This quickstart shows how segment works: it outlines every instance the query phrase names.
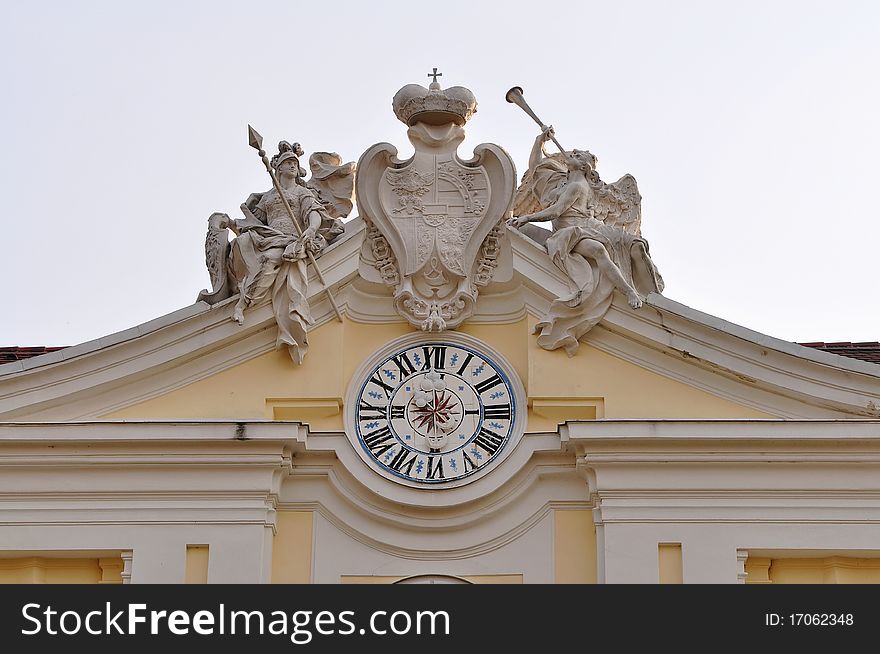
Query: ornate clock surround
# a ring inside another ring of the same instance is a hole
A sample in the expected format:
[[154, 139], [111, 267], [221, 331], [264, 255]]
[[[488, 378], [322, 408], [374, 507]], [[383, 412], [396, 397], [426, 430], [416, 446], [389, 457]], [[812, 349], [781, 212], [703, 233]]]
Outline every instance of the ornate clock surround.
[[[458, 488], [484, 477], [501, 464], [516, 447], [523, 435], [526, 419], [526, 395], [518, 374], [504, 356], [486, 343], [465, 334], [448, 332], [431, 334], [415, 332], [393, 340], [367, 357], [352, 378], [346, 396], [345, 423], [348, 440], [360, 459], [376, 474], [397, 484], [423, 490]], [[425, 347], [430, 349], [432, 361], [426, 361]]]

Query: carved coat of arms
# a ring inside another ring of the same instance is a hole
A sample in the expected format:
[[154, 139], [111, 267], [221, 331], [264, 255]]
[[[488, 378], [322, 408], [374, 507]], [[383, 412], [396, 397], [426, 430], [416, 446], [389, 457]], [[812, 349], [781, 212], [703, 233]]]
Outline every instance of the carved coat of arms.
[[478, 145], [473, 159], [461, 160], [455, 151], [465, 136], [463, 125], [476, 109], [476, 101], [469, 90], [457, 86], [442, 91], [435, 81], [429, 89], [413, 84], [404, 87], [395, 95], [393, 106], [397, 117], [410, 126], [407, 134], [416, 151], [411, 159], [399, 161], [396, 148], [388, 143], [376, 144], [360, 158], [356, 182], [358, 209], [367, 224], [373, 262], [387, 285], [393, 288], [396, 310], [412, 324], [430, 332], [455, 328], [473, 313], [479, 287], [491, 282], [499, 250], [499, 242], [505, 233], [504, 222], [512, 205], [516, 176], [512, 160], [501, 147], [491, 144]]

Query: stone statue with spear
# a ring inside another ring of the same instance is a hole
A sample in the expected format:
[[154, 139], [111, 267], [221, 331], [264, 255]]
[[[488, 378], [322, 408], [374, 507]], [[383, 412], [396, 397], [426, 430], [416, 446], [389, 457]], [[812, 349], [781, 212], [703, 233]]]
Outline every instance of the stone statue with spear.
[[[263, 139], [253, 127], [248, 126], [249, 145], [256, 149], [273, 185], [268, 192], [253, 194], [240, 206], [245, 219], [233, 220], [223, 213], [211, 214], [206, 242], [206, 260], [214, 289], [211, 293], [203, 290], [198, 299], [214, 304], [239, 292], [239, 298], [233, 311], [233, 319], [244, 325], [246, 308], [270, 298], [278, 327], [277, 347], [287, 346], [293, 361], [301, 363], [308, 347], [307, 331], [313, 323], [308, 300], [308, 263], [313, 268], [337, 319], [342, 321], [342, 314], [317, 261], [324, 248], [345, 230], [341, 219], [352, 207], [354, 163], [344, 164], [336, 153], [315, 152], [309, 160], [312, 176], [308, 181], [304, 180], [305, 170], [300, 167], [301, 148], [298, 143], [280, 142], [278, 154], [269, 159], [262, 147]], [[226, 229], [236, 233], [236, 238], [229, 242]]]

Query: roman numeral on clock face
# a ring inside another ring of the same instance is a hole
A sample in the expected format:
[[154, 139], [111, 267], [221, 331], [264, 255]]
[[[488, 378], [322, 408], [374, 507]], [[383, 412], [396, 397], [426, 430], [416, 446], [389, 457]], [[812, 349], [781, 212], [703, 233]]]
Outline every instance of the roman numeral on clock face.
[[377, 407], [369, 404], [363, 401], [359, 402], [358, 415], [360, 421], [368, 420], [385, 419], [385, 407]]
[[504, 441], [504, 438], [500, 435], [484, 427], [481, 427], [480, 431], [474, 442], [487, 452], [491, 456], [495, 454], [500, 448]]
[[479, 394], [481, 394], [490, 389], [504, 382], [501, 377], [497, 373], [491, 377], [475, 385], [474, 387]]
[[[410, 475], [413, 466], [418, 458], [418, 454], [414, 452], [409, 452], [406, 448], [402, 448], [394, 457], [389, 464], [389, 466], [398, 472], [406, 475]], [[407, 454], [412, 455], [407, 459]]]
[[394, 391], [394, 387], [384, 382], [381, 377], [378, 371], [369, 381], [381, 387], [385, 393], [386, 397], [390, 397], [393, 391]]
[[427, 370], [432, 368], [435, 370], [441, 370], [445, 368], [446, 346], [434, 346], [432, 347], [426, 346], [423, 347], [424, 363], [422, 370]]
[[405, 352], [403, 352], [398, 355], [393, 356], [392, 360], [399, 369], [401, 378], [407, 376], [416, 372], [416, 367], [409, 358]]
[[364, 442], [368, 448], [375, 457], [379, 457], [393, 447], [396, 442], [389, 427], [385, 426], [367, 434], [363, 438]]
[[391, 405], [389, 413], [391, 419], [401, 419], [405, 417], [406, 405]]
[[484, 406], [484, 414], [485, 418], [510, 420], [511, 416], [511, 405], [509, 404], [489, 405]]
[[[426, 479], [433, 479], [437, 478], [441, 479], [445, 478], [443, 470], [443, 460], [442, 456], [435, 457], [430, 455], [428, 458], [428, 466]], [[435, 467], [434, 463], [435, 459], [437, 462]]]

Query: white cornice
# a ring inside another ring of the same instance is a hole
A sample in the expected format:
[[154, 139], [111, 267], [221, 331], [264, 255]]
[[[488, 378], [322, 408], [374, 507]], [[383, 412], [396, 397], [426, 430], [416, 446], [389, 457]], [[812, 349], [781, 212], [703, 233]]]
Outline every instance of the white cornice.
[[284, 442], [292, 447], [305, 442], [309, 429], [300, 423], [292, 421], [279, 421], [179, 420], [155, 421], [117, 420], [110, 421], [34, 422], [0, 422], [0, 443], [24, 442], [33, 443], [45, 442], [82, 443], [128, 443], [165, 441], [186, 442]]
[[812, 420], [748, 419], [698, 419], [682, 420], [676, 419], [654, 420], [622, 419], [605, 419], [601, 420], [569, 422], [559, 428], [562, 441], [574, 444], [587, 442], [596, 443], [610, 441], [631, 443], [646, 442], [656, 444], [672, 440], [693, 442], [746, 441], [761, 441], [761, 447], [767, 448], [767, 442], [776, 443], [783, 441], [831, 441], [837, 443], [870, 443], [872, 448], [880, 446], [880, 419], [822, 419]]
[[[391, 484], [368, 470], [366, 476], [351, 468], [352, 447], [343, 435], [311, 434], [300, 423], [265, 421], [114, 421], [69, 423], [0, 423], [0, 497], [15, 498], [0, 510], [0, 522], [34, 525], [73, 524], [97, 520], [105, 524], [137, 524], [145, 521], [126, 514], [127, 507], [163, 508], [162, 516], [149, 518], [152, 524], [170, 524], [191, 519], [197, 510], [216, 524], [274, 524], [274, 509], [314, 510], [357, 541], [403, 558], [439, 560], [476, 556], [512, 542], [548, 516], [553, 507], [585, 506], [586, 487], [575, 469], [574, 455], [560, 451], [559, 434], [529, 435], [479, 489], [476, 484], [443, 492], [410, 489]], [[390, 487], [372, 487], [372, 480]]]
[[734, 326], [656, 294], [649, 297], [643, 310], [632, 311], [617, 298], [599, 328], [587, 336], [587, 342], [620, 357], [720, 396], [782, 417], [799, 418], [833, 417], [842, 414], [863, 417], [880, 417], [880, 366], [810, 349]]
[[[800, 531], [825, 524], [844, 529], [859, 525], [880, 525], [880, 493], [877, 482], [880, 465], [880, 420], [847, 420], [605, 420], [569, 423], [559, 429], [564, 442], [577, 452], [579, 468], [585, 471], [596, 506], [596, 517], [606, 529], [616, 524], [640, 525], [674, 523], [679, 531], [686, 525], [738, 525], [738, 535], [750, 534], [748, 526], [759, 524], [777, 527], [789, 525]], [[786, 540], [777, 532], [773, 542], [782, 549]], [[843, 542], [856, 543], [853, 537], [837, 534]], [[876, 533], [867, 532], [860, 537], [876, 541]], [[763, 538], [754, 531], [749, 538]]]
[[[513, 456], [487, 477], [485, 487], [468, 486], [441, 493], [421, 493], [422, 502], [371, 473], [361, 474], [352, 464], [351, 444], [340, 434], [315, 434], [299, 423], [266, 421], [137, 421], [0, 424], [0, 496], [15, 500], [4, 507], [0, 521], [28, 525], [92, 524], [144, 524], [144, 518], [131, 518], [131, 507], [163, 511], [148, 520], [152, 524], [179, 524], [208, 516], [213, 524], [274, 524], [274, 509], [314, 510], [338, 530], [369, 547], [403, 559], [456, 560], [489, 553], [517, 540], [557, 509], [588, 508], [593, 496], [603, 524], [658, 522], [753, 522], [815, 524], [880, 523], [880, 498], [876, 486], [876, 471], [880, 464], [880, 420], [601, 420], [567, 423], [558, 434], [527, 435]], [[576, 466], [589, 477], [589, 490]], [[120, 472], [124, 472], [125, 487], [119, 487]]]

